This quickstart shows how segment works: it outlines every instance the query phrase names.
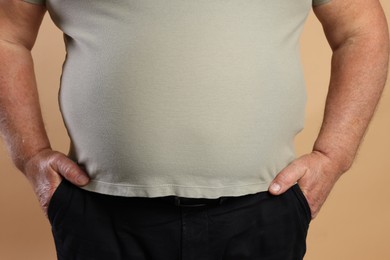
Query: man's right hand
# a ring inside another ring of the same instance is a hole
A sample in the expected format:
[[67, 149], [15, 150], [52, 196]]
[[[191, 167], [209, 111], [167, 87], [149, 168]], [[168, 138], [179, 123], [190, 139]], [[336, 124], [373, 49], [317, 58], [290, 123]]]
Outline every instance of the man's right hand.
[[85, 186], [89, 181], [89, 177], [77, 164], [62, 153], [53, 150], [49, 148], [42, 150], [29, 159], [24, 168], [24, 173], [31, 184], [38, 199], [41, 207], [47, 218], [47, 209], [53, 194], [63, 178], [78, 186]]
[[23, 172], [31, 183], [46, 216], [49, 202], [54, 192], [63, 178], [78, 186], [85, 186], [89, 180], [86, 173], [74, 162], [65, 155], [50, 149], [50, 143], [46, 133], [40, 107], [31, 51], [33, 47], [43, 18], [46, 11], [46, 5], [38, 5], [18, 0], [0, 1], [0, 131], [10, 155], [16, 167]]

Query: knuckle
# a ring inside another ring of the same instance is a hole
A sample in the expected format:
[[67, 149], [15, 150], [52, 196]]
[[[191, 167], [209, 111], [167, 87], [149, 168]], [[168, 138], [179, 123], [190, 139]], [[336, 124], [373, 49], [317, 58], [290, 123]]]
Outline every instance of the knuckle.
[[50, 156], [50, 162], [54, 163], [58, 163], [62, 161], [63, 160], [63, 156], [62, 154], [57, 152], [53, 152]]
[[278, 182], [283, 185], [287, 185], [293, 182], [293, 176], [290, 174], [284, 173], [286, 174], [280, 174], [278, 177]]
[[65, 178], [69, 180], [73, 180], [77, 178], [78, 174], [75, 171], [71, 170], [71, 168], [67, 166], [64, 170], [64, 172], [62, 173]]
[[58, 169], [58, 173], [67, 179], [74, 179], [77, 175], [77, 171], [75, 171], [74, 167], [70, 162], [66, 160], [63, 155], [56, 155], [54, 163], [56, 167], [53, 168]]

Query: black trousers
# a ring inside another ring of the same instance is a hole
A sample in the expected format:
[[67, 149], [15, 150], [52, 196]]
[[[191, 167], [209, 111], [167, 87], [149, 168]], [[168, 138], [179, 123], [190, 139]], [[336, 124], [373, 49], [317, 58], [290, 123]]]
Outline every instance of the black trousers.
[[60, 260], [250, 260], [302, 260], [306, 250], [306, 238], [311, 218], [308, 203], [297, 183], [282, 195], [275, 196], [266, 191], [237, 197], [223, 197], [219, 199], [179, 200], [173, 196], [155, 198], [111, 196], [87, 191], [72, 184], [64, 179], [55, 192], [49, 205], [48, 212], [58, 258]]

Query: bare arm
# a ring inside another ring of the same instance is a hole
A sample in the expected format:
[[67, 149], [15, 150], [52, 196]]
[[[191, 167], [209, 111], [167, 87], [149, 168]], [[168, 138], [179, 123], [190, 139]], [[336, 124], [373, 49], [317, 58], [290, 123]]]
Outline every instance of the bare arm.
[[45, 213], [50, 199], [56, 188], [64, 177], [76, 185], [85, 185], [88, 181], [87, 175], [71, 160], [61, 153], [52, 150], [45, 130], [40, 107], [31, 53], [37, 34], [46, 10], [44, 6], [31, 4], [18, 0], [0, 1], [0, 132], [6, 144], [9, 154], [15, 165], [30, 181], [35, 192]]
[[287, 167], [275, 178], [274, 182], [279, 184], [280, 188], [278, 193], [269, 188], [272, 193], [279, 194], [285, 191], [297, 181], [305, 194], [311, 207], [313, 219], [316, 216], [338, 178], [351, 167], [361, 142], [378, 103], [386, 81], [389, 55], [389, 38], [387, 24], [382, 8], [378, 0], [333, 0], [328, 3], [314, 8], [315, 13], [322, 25], [326, 36], [333, 51], [331, 69], [331, 78], [326, 103], [324, 117], [321, 129], [311, 154], [305, 155], [293, 162]]
[[329, 43], [333, 51], [331, 77], [325, 109], [324, 119], [321, 130], [314, 146], [314, 150], [319, 151], [328, 156], [333, 161], [338, 164], [341, 172], [348, 171], [353, 161], [364, 134], [373, 115], [386, 81], [389, 53], [389, 38], [386, 20], [378, 0], [354, 0], [354, 5], [347, 1], [335, 1], [335, 3], [314, 8], [315, 13], [322, 24]]
[[38, 30], [45, 12], [45, 8], [37, 5], [27, 4], [21, 1], [5, 1], [8, 3], [2, 3], [0, 10], [0, 110], [0, 129], [8, 149], [10, 155], [18, 169], [22, 171], [26, 161], [39, 151], [46, 148], [50, 148], [50, 144], [44, 128], [39, 102], [37, 89], [33, 67], [33, 62], [30, 50], [32, 49], [37, 36]]

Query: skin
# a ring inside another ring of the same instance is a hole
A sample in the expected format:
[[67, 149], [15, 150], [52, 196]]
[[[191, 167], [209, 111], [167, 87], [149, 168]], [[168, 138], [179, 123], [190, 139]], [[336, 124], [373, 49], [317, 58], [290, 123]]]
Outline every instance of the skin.
[[45, 130], [40, 108], [31, 52], [33, 46], [46, 9], [42, 6], [30, 4], [19, 0], [0, 0], [0, 130], [11, 158], [16, 166], [27, 178], [31, 184], [35, 193], [46, 216], [48, 204], [55, 190], [64, 177], [75, 185], [82, 186], [88, 183], [88, 176], [79, 166], [62, 153], [52, 150]]
[[[297, 181], [308, 201], [312, 212], [312, 219], [316, 216], [338, 178], [349, 169], [380, 97], [386, 80], [389, 48], [387, 25], [381, 6], [377, 0], [333, 0], [331, 3], [315, 7], [314, 12], [323, 25], [325, 33], [333, 50], [332, 71], [323, 124], [312, 152], [297, 159], [280, 172], [273, 182], [279, 184], [280, 190], [276, 192], [270, 188], [270, 192], [276, 195], [283, 193]], [[52, 149], [45, 130], [40, 108], [31, 52], [45, 11], [45, 7], [29, 4], [19, 0], [0, 0], [0, 130], [11, 158], [16, 166], [29, 180], [38, 198], [43, 211], [47, 216], [47, 207], [54, 192], [63, 177], [78, 186], [86, 185], [89, 180], [85, 171], [65, 155]]]
[[270, 185], [269, 190], [273, 195], [280, 195], [297, 182], [305, 195], [311, 209], [312, 220], [316, 217], [325, 201], [338, 179], [351, 167], [368, 126], [377, 106], [384, 87], [387, 75], [389, 51], [389, 38], [387, 24], [382, 8], [378, 0], [334, 0], [329, 3], [314, 7], [314, 12], [321, 23], [332, 51], [331, 76], [322, 126], [311, 153], [299, 157], [280, 172]]

